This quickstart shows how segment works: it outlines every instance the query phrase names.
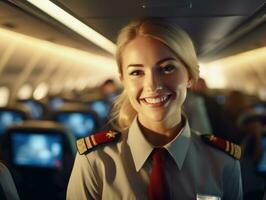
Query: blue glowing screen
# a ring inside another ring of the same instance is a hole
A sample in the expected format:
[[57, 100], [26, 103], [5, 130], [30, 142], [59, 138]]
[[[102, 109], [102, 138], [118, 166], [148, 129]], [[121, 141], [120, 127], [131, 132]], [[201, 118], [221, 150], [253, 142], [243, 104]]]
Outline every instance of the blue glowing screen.
[[110, 110], [110, 106], [107, 102], [99, 100], [97, 101], [91, 102], [90, 105], [92, 110], [96, 112], [101, 119], [104, 119], [108, 117]]
[[263, 154], [259, 162], [258, 161], [257, 170], [260, 172], [266, 173], [266, 137], [263, 137], [261, 141], [262, 142]]
[[44, 111], [42, 105], [37, 102], [30, 100], [26, 101], [25, 103], [30, 112], [32, 118], [34, 119], [38, 119], [42, 118]]
[[83, 137], [90, 135], [93, 131], [95, 131], [96, 126], [96, 122], [94, 117], [93, 115], [89, 113], [69, 112], [64, 112], [66, 113], [61, 113], [57, 114], [56, 119], [59, 123], [61, 123], [71, 130], [74, 135], [78, 138]]
[[64, 103], [64, 100], [58, 97], [54, 97], [56, 98], [53, 98], [50, 100], [48, 105], [51, 110], [56, 110], [60, 108]]
[[63, 150], [62, 137], [57, 134], [37, 134], [33, 133], [28, 134], [24, 133], [11, 133], [11, 143], [13, 155], [13, 161], [15, 165], [22, 166], [38, 167], [59, 168], [62, 166], [62, 158]]
[[23, 121], [23, 116], [19, 112], [11, 111], [0, 111], [0, 135], [4, 133], [7, 128], [12, 125], [19, 123]]

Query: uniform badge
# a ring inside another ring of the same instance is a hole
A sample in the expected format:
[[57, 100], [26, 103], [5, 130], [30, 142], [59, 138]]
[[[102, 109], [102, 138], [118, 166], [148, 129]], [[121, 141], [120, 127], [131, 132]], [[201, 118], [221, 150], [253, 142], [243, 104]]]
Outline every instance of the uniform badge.
[[115, 138], [115, 135], [113, 131], [108, 131], [110, 132], [106, 133], [106, 137], [110, 139], [113, 138]]
[[199, 200], [220, 200], [222, 199], [218, 196], [209, 195], [197, 194], [196, 199]]
[[241, 147], [238, 145], [234, 143], [223, 139], [215, 136], [213, 135], [203, 135], [201, 136], [204, 141], [209, 144], [225, 152], [236, 159], [240, 159], [241, 155]]
[[79, 139], [76, 141], [77, 147], [79, 154], [83, 154], [88, 152], [88, 151], [93, 149], [93, 148], [102, 144], [110, 143], [118, 140], [119, 137], [121, 133], [114, 131], [104, 131], [86, 137], [84, 138]]

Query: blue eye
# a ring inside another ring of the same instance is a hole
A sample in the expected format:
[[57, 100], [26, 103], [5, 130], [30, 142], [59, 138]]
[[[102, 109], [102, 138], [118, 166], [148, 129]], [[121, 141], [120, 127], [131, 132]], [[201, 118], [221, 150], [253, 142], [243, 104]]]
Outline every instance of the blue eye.
[[162, 66], [161, 70], [164, 74], [168, 74], [174, 72], [176, 70], [176, 66], [172, 65], [167, 65], [163, 67]]

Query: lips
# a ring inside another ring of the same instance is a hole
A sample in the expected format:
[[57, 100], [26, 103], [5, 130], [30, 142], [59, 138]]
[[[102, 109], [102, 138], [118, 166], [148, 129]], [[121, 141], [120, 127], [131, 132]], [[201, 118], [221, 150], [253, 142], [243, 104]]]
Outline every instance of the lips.
[[159, 95], [161, 96], [150, 97], [142, 98], [141, 101], [142, 102], [146, 105], [152, 106], [155, 107], [162, 106], [168, 102], [171, 96], [172, 95]]

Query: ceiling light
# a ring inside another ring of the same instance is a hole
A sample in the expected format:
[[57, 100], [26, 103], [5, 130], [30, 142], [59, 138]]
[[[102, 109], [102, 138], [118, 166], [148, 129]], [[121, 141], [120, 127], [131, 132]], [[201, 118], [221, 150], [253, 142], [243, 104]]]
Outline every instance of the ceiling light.
[[167, 7], [184, 8], [192, 8], [192, 2], [189, 0], [163, 0], [165, 1], [157, 0], [141, 0], [140, 3], [141, 7], [144, 8], [162, 8]]
[[46, 13], [72, 30], [84, 37], [98, 46], [109, 52], [113, 55], [115, 53], [116, 45], [112, 42], [91, 28], [87, 25], [80, 21], [52, 2], [48, 0], [27, 0], [28, 2], [37, 7], [41, 10]]

